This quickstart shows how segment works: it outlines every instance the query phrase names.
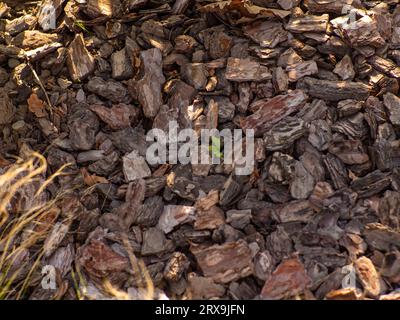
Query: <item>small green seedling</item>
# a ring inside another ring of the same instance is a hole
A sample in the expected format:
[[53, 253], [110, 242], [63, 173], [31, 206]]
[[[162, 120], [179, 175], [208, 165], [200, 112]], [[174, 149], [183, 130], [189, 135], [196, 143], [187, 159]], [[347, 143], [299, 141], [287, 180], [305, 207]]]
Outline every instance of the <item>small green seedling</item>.
[[86, 27], [83, 21], [79, 20], [76, 20], [74, 23], [75, 26], [80, 29], [87, 33], [91, 33], [90, 32]]
[[214, 157], [219, 158], [223, 158], [223, 154], [221, 151], [221, 139], [218, 137], [212, 136], [211, 139], [211, 143], [210, 150]]

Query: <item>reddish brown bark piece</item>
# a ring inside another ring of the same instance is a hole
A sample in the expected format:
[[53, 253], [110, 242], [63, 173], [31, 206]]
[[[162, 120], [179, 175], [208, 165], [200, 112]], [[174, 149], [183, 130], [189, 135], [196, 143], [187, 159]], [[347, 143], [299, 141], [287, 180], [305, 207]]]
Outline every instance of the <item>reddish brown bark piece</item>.
[[301, 78], [305, 77], [306, 76], [313, 75], [318, 73], [318, 67], [316, 62], [311, 60], [312, 61], [306, 61], [295, 64], [289, 65], [286, 69], [287, 74], [290, 82], [295, 82]]
[[382, 191], [390, 185], [391, 179], [389, 173], [383, 173], [378, 170], [376, 170], [362, 177], [359, 177], [351, 183], [351, 187], [354, 191], [358, 193], [359, 197], [369, 197], [373, 195], [377, 194]]
[[192, 246], [190, 250], [194, 255], [201, 269], [206, 277], [211, 277], [216, 283], [227, 283], [251, 275], [253, 272], [253, 267], [251, 251], [246, 242], [242, 240], [235, 242], [230, 242], [220, 245], [215, 245], [207, 247], [201, 246]]
[[385, 40], [380, 34], [378, 30], [376, 20], [368, 16], [365, 16], [360, 19], [354, 22], [347, 24], [343, 24], [338, 27], [342, 32], [345, 40], [353, 47], [366, 46], [370, 46], [378, 48], [385, 44]]
[[329, 21], [329, 14], [325, 14], [320, 16], [307, 15], [303, 15], [296, 17], [291, 18], [285, 28], [289, 31], [296, 33], [310, 32], [317, 33], [321, 32], [322, 33], [326, 32]]
[[395, 62], [389, 59], [385, 59], [376, 55], [368, 59], [368, 62], [377, 70], [386, 74], [391, 77], [393, 77], [397, 79], [400, 78], [400, 69]]
[[388, 93], [383, 96], [384, 105], [386, 108], [391, 122], [395, 125], [400, 125], [400, 98], [395, 95], [396, 94], [390, 93]]
[[184, 80], [186, 81], [196, 89], [199, 90], [204, 90], [206, 87], [208, 79], [209, 73], [205, 64], [201, 63], [185, 63], [181, 68], [181, 73]]
[[204, 210], [199, 210], [197, 211], [196, 220], [194, 226], [196, 230], [215, 229], [224, 224], [225, 222], [225, 218], [224, 213], [221, 209], [216, 206], [212, 206], [211, 208]]
[[239, 82], [248, 81], [263, 81], [268, 80], [272, 78], [272, 76], [268, 68], [255, 61], [248, 59], [228, 58], [226, 73], [225, 75], [227, 80], [234, 81], [241, 81]]
[[298, 258], [294, 258], [283, 261], [267, 279], [262, 290], [261, 295], [264, 299], [273, 300], [277, 300], [285, 298], [290, 298], [295, 296], [303, 292], [308, 287], [311, 280], [308, 276], [302, 263]]
[[89, 91], [95, 93], [101, 97], [115, 103], [128, 103], [132, 100], [127, 89], [122, 83], [112, 80], [105, 81], [103, 78], [97, 77], [92, 77], [88, 82], [87, 87]]
[[348, 140], [344, 141], [333, 142], [329, 147], [329, 152], [336, 155], [340, 159], [346, 164], [361, 164], [366, 162], [370, 159], [368, 155], [363, 149], [362, 142], [359, 140]]
[[212, 59], [216, 59], [223, 58], [229, 56], [230, 50], [232, 46], [233, 42], [232, 37], [223, 32], [214, 32], [211, 36], [209, 40], [209, 46], [210, 56]]
[[277, 61], [277, 65], [281, 67], [287, 67], [291, 65], [295, 65], [301, 63], [303, 60], [295, 50], [291, 48], [289, 48], [280, 55]]
[[315, 180], [311, 173], [306, 169], [302, 163], [298, 161], [295, 166], [295, 174], [293, 179], [290, 184], [290, 192], [291, 196], [295, 199], [307, 199], [313, 190], [315, 185]]
[[329, 13], [342, 14], [347, 12], [343, 12], [343, 7], [347, 5], [347, 6], [351, 6], [356, 8], [360, 6], [357, 2], [359, 2], [356, 0], [305, 0], [304, 5], [313, 13]]
[[208, 195], [196, 201], [195, 207], [200, 210], [207, 210], [214, 206], [214, 205], [218, 204], [219, 200], [219, 194], [218, 190], [211, 190], [208, 194]]
[[211, 279], [207, 277], [201, 277], [196, 275], [193, 273], [188, 275], [188, 283], [187, 292], [189, 297], [193, 299], [209, 299], [223, 296], [225, 292], [224, 286], [217, 284]]
[[193, 222], [195, 219], [195, 214], [196, 210], [194, 207], [188, 206], [169, 205], [164, 207], [164, 210], [159, 220], [158, 225], [159, 229], [161, 229], [164, 233], [168, 233], [172, 231], [176, 226], [186, 223]]
[[136, 82], [136, 90], [139, 102], [140, 102], [143, 108], [144, 115], [149, 118], [154, 118], [157, 114], [160, 108], [163, 103], [161, 90], [165, 80], [162, 70], [162, 55], [160, 50], [156, 48], [142, 51], [140, 55], [143, 67], [143, 75], [141, 79]]
[[189, 53], [193, 52], [194, 48], [198, 45], [198, 43], [193, 37], [186, 35], [180, 35], [175, 38], [175, 45], [174, 49], [179, 53]]
[[126, 181], [131, 181], [142, 178], [147, 177], [151, 175], [151, 171], [147, 164], [145, 158], [139, 155], [138, 151], [134, 150], [128, 154], [123, 157], [123, 171]]
[[123, 49], [112, 54], [111, 58], [112, 72], [112, 77], [117, 80], [125, 80], [131, 78], [133, 75], [133, 70], [131, 61], [125, 47]]
[[157, 228], [151, 228], [147, 230], [146, 230], [143, 235], [143, 244], [141, 252], [142, 255], [155, 255], [160, 254], [166, 251], [171, 249], [171, 241], [166, 239], [166, 238], [163, 232]]
[[86, 48], [82, 34], [78, 34], [71, 43], [68, 49], [67, 64], [69, 71], [71, 77], [73, 81], [80, 81], [88, 77], [94, 70], [95, 66], [95, 62], [94, 58]]
[[400, 193], [398, 192], [388, 190], [384, 194], [383, 198], [380, 199], [379, 206], [379, 210], [378, 210], [381, 222], [395, 229], [400, 227]]
[[320, 208], [323, 206], [323, 201], [331, 196], [334, 192], [332, 187], [329, 183], [325, 182], [317, 182], [311, 195], [310, 196], [309, 201], [314, 205]]
[[264, 135], [264, 141], [266, 149], [270, 151], [274, 151], [283, 149], [288, 147], [296, 140], [306, 133], [305, 122], [301, 119], [291, 117], [287, 117], [278, 123], [270, 130]]
[[40, 99], [39, 100], [38, 96], [34, 93], [33, 92], [27, 101], [29, 110], [30, 111], [35, 114], [36, 117], [45, 117], [47, 114], [45, 108], [44, 102]]
[[71, 146], [77, 150], [90, 150], [95, 143], [95, 136], [98, 130], [99, 125], [99, 121], [97, 117], [94, 113], [87, 109], [82, 109], [78, 110], [70, 116], [68, 125], [70, 130], [69, 136], [71, 141]]
[[125, 203], [120, 207], [116, 208], [116, 212], [118, 215], [118, 219], [122, 225], [124, 230], [128, 230], [131, 225], [136, 221], [141, 208], [145, 197], [146, 187], [145, 181], [142, 179], [137, 179], [130, 183], [129, 183], [125, 198]]
[[334, 70], [332, 71], [341, 77], [340, 78], [343, 80], [353, 80], [353, 79], [355, 75], [354, 67], [351, 59], [349, 55], [345, 55], [341, 61], [336, 65]]
[[134, 106], [120, 103], [122, 104], [113, 105], [110, 109], [102, 105], [91, 105], [89, 108], [98, 115], [100, 119], [109, 125], [111, 129], [117, 130], [126, 128], [130, 126], [133, 121], [137, 118], [139, 112]]
[[283, 204], [276, 212], [276, 218], [280, 223], [295, 222], [293, 221], [302, 222], [307, 222], [315, 216], [315, 212], [311, 206], [311, 203], [307, 200], [296, 200]]
[[254, 129], [256, 135], [260, 135], [271, 129], [273, 125], [289, 115], [299, 110], [306, 103], [307, 95], [301, 90], [295, 90], [286, 95], [280, 95], [270, 99], [259, 100], [253, 104], [253, 109], [256, 104], [257, 110], [254, 114], [242, 119], [241, 126], [243, 130], [250, 129]]
[[260, 44], [262, 47], [273, 48], [277, 46], [280, 43], [287, 40], [288, 34], [286, 30], [284, 30], [282, 24], [277, 22], [266, 21], [258, 21], [253, 24], [249, 25], [243, 27], [244, 33], [248, 36], [254, 41]]
[[323, 80], [316, 79], [314, 78], [307, 77], [300, 79], [297, 84], [297, 88], [301, 89], [308, 93], [309, 95], [313, 97], [331, 101], [336, 101], [348, 99], [362, 100], [366, 100], [370, 94], [372, 88], [364, 83], [356, 82], [337, 81]]
[[[286, 92], [288, 88], [288, 77], [286, 73], [281, 67], [278, 67], [274, 70], [272, 82], [273, 81], [274, 88], [277, 92], [278, 93]], [[247, 110], [247, 105], [246, 108]]]
[[379, 223], [369, 223], [365, 228], [364, 232], [366, 241], [368, 245], [376, 249], [384, 251], [390, 251], [392, 247], [400, 248], [400, 234], [393, 229], [387, 226], [383, 225]]
[[125, 271], [129, 266], [128, 258], [124, 257], [117, 253], [108, 246], [102, 242], [98, 240], [92, 240], [89, 244], [83, 247], [80, 256], [78, 260], [79, 262], [91, 276], [98, 278], [103, 278], [108, 276], [115, 272]]

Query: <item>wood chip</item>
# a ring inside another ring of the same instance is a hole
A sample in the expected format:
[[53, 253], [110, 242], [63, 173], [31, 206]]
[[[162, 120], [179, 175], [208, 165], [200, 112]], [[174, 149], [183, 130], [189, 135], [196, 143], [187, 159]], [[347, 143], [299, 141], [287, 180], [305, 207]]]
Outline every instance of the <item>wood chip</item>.
[[272, 76], [268, 68], [264, 66], [262, 66], [257, 62], [248, 59], [228, 58], [226, 74], [226, 79], [233, 81], [260, 81], [271, 80]]
[[272, 126], [289, 115], [303, 107], [307, 98], [303, 91], [299, 90], [295, 90], [286, 95], [280, 95], [270, 99], [260, 100], [254, 103], [252, 107], [256, 107], [257, 110], [254, 114], [247, 117], [241, 122], [241, 126], [244, 130], [249, 129], [254, 129], [256, 135], [260, 135], [272, 128]]
[[301, 261], [296, 258], [283, 261], [267, 279], [262, 290], [261, 295], [263, 299], [271, 300], [275, 300], [285, 298], [290, 298], [302, 293], [309, 286], [310, 280]]
[[165, 81], [165, 78], [162, 72], [162, 58], [161, 51], [155, 48], [140, 52], [141, 59], [143, 67], [143, 74], [142, 78], [133, 84], [137, 93], [138, 99], [142, 106], [145, 116], [149, 118], [154, 118], [157, 114], [162, 104], [162, 87]]
[[371, 260], [364, 256], [356, 260], [355, 265], [355, 269], [359, 279], [360, 280], [367, 295], [372, 296], [370, 297], [375, 297], [379, 295], [381, 291], [380, 277]]
[[82, 34], [78, 34], [71, 43], [68, 49], [67, 63], [70, 75], [73, 80], [77, 82], [83, 80], [89, 76], [94, 70], [95, 66], [95, 62], [94, 58], [86, 48]]
[[207, 277], [211, 277], [216, 283], [227, 283], [251, 275], [253, 271], [253, 266], [250, 247], [243, 241], [237, 241], [208, 247], [196, 246], [192, 246], [190, 250], [196, 258], [203, 273]]
[[129, 267], [129, 263], [127, 258], [117, 253], [108, 246], [102, 242], [97, 240], [92, 239], [89, 244], [83, 247], [79, 253], [80, 255], [78, 259], [79, 263], [83, 266], [88, 273], [93, 276], [101, 279], [112, 274], [112, 273], [124, 271]]
[[158, 222], [158, 226], [164, 233], [168, 233], [172, 231], [175, 227], [186, 223], [193, 222], [195, 218], [195, 213], [196, 211], [194, 207], [184, 206], [169, 205], [164, 207], [164, 210]]
[[386, 93], [383, 98], [384, 104], [388, 112], [389, 117], [391, 122], [395, 125], [400, 125], [400, 98], [395, 95], [392, 93]]
[[337, 63], [333, 72], [340, 76], [341, 80], [353, 80], [355, 73], [352, 61], [350, 57], [351, 56], [345, 55], [342, 59], [338, 64]]
[[308, 77], [299, 80], [297, 84], [297, 88], [304, 90], [308, 94], [313, 97], [330, 101], [335, 101], [349, 99], [362, 100], [366, 100], [370, 93], [371, 87], [362, 83], [358, 82], [333, 81], [325, 80], [320, 80]]
[[225, 217], [224, 213], [221, 209], [216, 206], [213, 206], [209, 208], [204, 210], [198, 210], [196, 216], [196, 220], [194, 224], [195, 229], [198, 230], [205, 230], [209, 229], [211, 230], [216, 229], [225, 223]]
[[326, 32], [329, 21], [329, 15], [327, 14], [320, 15], [322, 16], [305, 15], [291, 18], [286, 26], [287, 30], [295, 33], [310, 32]]
[[378, 48], [385, 44], [385, 40], [380, 34], [378, 30], [376, 20], [366, 15], [360, 19], [356, 21], [346, 24], [340, 25], [339, 28], [342, 32], [344, 36], [344, 40], [348, 42], [352, 47], [366, 46], [370, 46]]
[[123, 170], [126, 182], [127, 181], [132, 181], [136, 179], [143, 178], [147, 177], [151, 175], [151, 171], [143, 157], [139, 155], [138, 151], [134, 150], [132, 152], [127, 155], [123, 157]]
[[282, 24], [277, 22], [273, 22], [267, 21], [268, 22], [259, 21], [253, 24], [248, 25], [243, 28], [245, 34], [251, 38], [254, 41], [260, 44], [260, 46], [270, 48], [274, 48], [280, 43], [287, 40], [288, 34], [286, 30], [284, 30]]
[[295, 82], [301, 78], [308, 76], [313, 75], [318, 73], [318, 69], [317, 65], [315, 61], [305, 61], [295, 64], [294, 64], [287, 66], [286, 71], [290, 82]]

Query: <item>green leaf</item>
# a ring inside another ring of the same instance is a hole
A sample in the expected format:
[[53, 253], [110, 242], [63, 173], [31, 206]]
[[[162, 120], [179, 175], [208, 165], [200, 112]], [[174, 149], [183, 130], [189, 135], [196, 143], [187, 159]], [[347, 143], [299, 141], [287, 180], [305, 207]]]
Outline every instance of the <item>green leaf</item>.
[[212, 142], [212, 146], [216, 148], [220, 149], [220, 138], [218, 137], [212, 136], [211, 138]]
[[90, 33], [86, 27], [83, 21], [79, 20], [77, 20], [74, 22], [75, 26], [88, 33]]
[[213, 155], [217, 158], [223, 158], [223, 154], [221, 152], [221, 141], [219, 137], [211, 136], [211, 144], [210, 149]]

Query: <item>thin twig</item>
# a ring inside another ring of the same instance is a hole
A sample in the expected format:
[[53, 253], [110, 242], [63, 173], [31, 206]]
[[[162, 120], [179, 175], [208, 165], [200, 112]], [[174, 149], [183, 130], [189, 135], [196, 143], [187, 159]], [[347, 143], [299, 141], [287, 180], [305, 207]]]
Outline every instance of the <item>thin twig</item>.
[[48, 105], [48, 109], [51, 115], [52, 113], [53, 115], [53, 110], [54, 108], [51, 102], [48, 94], [42, 82], [37, 74], [35, 70], [29, 61], [27, 61], [27, 64], [30, 68], [35, 78], [45, 95]]

